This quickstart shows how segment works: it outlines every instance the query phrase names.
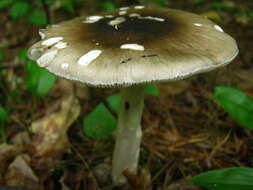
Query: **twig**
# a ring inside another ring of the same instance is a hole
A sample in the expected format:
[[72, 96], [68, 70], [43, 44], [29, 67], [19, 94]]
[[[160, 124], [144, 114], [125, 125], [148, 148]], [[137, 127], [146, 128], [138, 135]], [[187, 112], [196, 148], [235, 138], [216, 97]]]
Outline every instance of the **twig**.
[[98, 185], [97, 181], [95, 177], [88, 164], [82, 156], [78, 151], [79, 150], [75, 150], [77, 149], [70, 143], [71, 148], [72, 148], [82, 162], [87, 169], [91, 176], [93, 180], [96, 187], [96, 190], [101, 190], [99, 186]]
[[220, 142], [216, 144], [212, 151], [206, 160], [207, 164], [209, 167], [210, 169], [211, 165], [211, 160], [214, 156], [217, 151], [226, 143], [230, 136], [231, 131], [229, 131], [225, 138]]
[[151, 181], [154, 182], [167, 168], [174, 163], [174, 159], [173, 161], [170, 161], [165, 164], [155, 175], [152, 179]]

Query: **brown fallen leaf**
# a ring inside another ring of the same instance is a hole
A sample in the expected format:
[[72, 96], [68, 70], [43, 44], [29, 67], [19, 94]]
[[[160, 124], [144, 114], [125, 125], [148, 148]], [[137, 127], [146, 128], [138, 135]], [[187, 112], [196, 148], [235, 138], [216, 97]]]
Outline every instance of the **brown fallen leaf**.
[[175, 82], [171, 83], [167, 83], [161, 84], [160, 83], [159, 88], [162, 93], [161, 94], [161, 96], [169, 95], [167, 94], [172, 95], [177, 95], [185, 91], [190, 85], [190, 83], [184, 80]]
[[11, 140], [11, 142], [15, 145], [19, 145], [21, 146], [24, 145], [22, 146], [26, 145], [31, 144], [31, 139], [28, 132], [26, 131], [22, 131], [24, 132], [21, 132], [14, 136]]
[[57, 155], [66, 150], [66, 147], [68, 147], [69, 141], [68, 142], [67, 132], [72, 123], [76, 120], [80, 113], [80, 106], [78, 100], [73, 95], [69, 95], [71, 96], [66, 97], [61, 100], [59, 108], [53, 112], [47, 115], [43, 118], [39, 120], [32, 123], [31, 130], [34, 134], [35, 138], [32, 144], [33, 144], [36, 150], [36, 156], [49, 155]]
[[59, 96], [59, 97], [63, 95], [68, 96], [74, 93], [75, 93], [76, 97], [80, 98], [78, 99], [89, 100], [90, 98], [90, 87], [87, 86], [87, 85], [77, 82], [70, 81], [65, 79], [58, 79], [58, 80], [55, 86], [54, 87], [53, 91], [54, 95]]
[[253, 68], [249, 68], [251, 69], [243, 70], [239, 70], [236, 74], [237, 78], [238, 76], [239, 81], [237, 85], [240, 88], [245, 89], [243, 90], [252, 89], [253, 85], [253, 77], [252, 79], [253, 73]]
[[205, 12], [201, 14], [201, 15], [206, 17], [215, 21], [222, 22], [222, 19], [220, 15], [215, 11], [207, 11], [209, 12]]
[[22, 152], [23, 148], [19, 146], [12, 145], [6, 144], [0, 144], [0, 175], [4, 173], [8, 166], [8, 161], [12, 160], [15, 156]]
[[111, 160], [110, 158], [106, 158], [103, 162], [95, 166], [93, 169], [94, 174], [96, 178], [100, 185], [101, 184], [106, 184], [110, 179], [111, 175], [110, 170], [111, 172]]
[[132, 189], [141, 190], [148, 190], [152, 189], [151, 179], [151, 175], [149, 170], [147, 169], [149, 168], [142, 168], [138, 174], [134, 174], [128, 171], [127, 170], [123, 171], [123, 173], [127, 179], [129, 183], [132, 188]]
[[22, 155], [17, 156], [14, 161], [10, 164], [6, 173], [4, 177], [5, 181], [5, 184], [8, 186], [23, 187], [23, 188], [40, 190], [43, 189], [39, 182], [39, 180], [29, 165], [30, 160], [31, 160], [29, 156], [26, 154], [20, 154]]

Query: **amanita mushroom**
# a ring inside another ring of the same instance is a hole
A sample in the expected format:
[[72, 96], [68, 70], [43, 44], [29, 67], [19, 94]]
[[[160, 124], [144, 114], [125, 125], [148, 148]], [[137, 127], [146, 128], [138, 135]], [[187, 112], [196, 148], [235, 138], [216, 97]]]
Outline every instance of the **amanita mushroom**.
[[142, 114], [144, 97], [143, 84], [148, 83], [154, 83], [166, 81], [174, 81], [186, 78], [196, 74], [209, 71], [225, 65], [232, 61], [238, 53], [238, 49], [235, 40], [227, 34], [223, 32], [222, 28], [211, 21], [201, 16], [179, 10], [167, 9], [157, 9], [145, 8], [142, 6], [120, 8], [118, 12], [110, 14], [105, 13], [86, 17], [82, 17], [55, 25], [39, 31], [42, 40], [31, 47], [29, 51], [29, 56], [32, 60], [36, 60], [39, 66], [43, 67], [58, 76], [97, 87], [119, 87], [121, 90], [122, 98], [121, 109], [119, 115], [116, 142], [113, 158], [113, 167], [112, 176], [115, 184], [124, 183], [125, 179], [122, 173], [125, 169], [131, 172], [136, 172], [138, 161], [142, 132], [140, 123]]

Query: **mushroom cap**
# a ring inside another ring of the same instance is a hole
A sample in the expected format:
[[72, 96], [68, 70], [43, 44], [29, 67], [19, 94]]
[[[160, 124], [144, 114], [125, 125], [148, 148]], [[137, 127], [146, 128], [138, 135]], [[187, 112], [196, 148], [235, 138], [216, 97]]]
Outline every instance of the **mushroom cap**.
[[224, 32], [221, 27], [204, 17], [183, 11], [171, 9], [158, 9], [144, 8], [140, 5], [132, 8], [126, 7], [109, 15], [105, 13], [86, 17], [81, 17], [55, 25], [39, 31], [42, 40], [33, 45], [29, 50], [29, 56], [31, 60], [36, 60], [39, 66], [44, 67], [53, 73], [64, 78], [81, 82], [89, 85], [102, 87], [123, 86], [161, 81], [173, 81], [185, 78], [198, 73], [209, 71], [229, 63], [233, 60], [238, 53], [238, 48], [234, 39]]

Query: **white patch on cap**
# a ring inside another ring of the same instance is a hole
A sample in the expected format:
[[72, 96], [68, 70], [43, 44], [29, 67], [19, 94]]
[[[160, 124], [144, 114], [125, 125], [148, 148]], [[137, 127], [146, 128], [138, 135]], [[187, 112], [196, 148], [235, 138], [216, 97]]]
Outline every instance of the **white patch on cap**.
[[129, 7], [123, 7], [119, 8], [119, 10], [124, 11], [129, 9]]
[[136, 6], [133, 8], [138, 9], [142, 9], [146, 7], [141, 5], [140, 6]]
[[45, 39], [45, 35], [40, 29], [39, 32], [38, 32], [42, 40]]
[[194, 23], [195, 27], [196, 26], [202, 27], [204, 25], [199, 23]]
[[118, 29], [118, 25], [126, 21], [127, 20], [123, 17], [119, 17], [115, 18], [115, 19], [108, 22], [109, 25], [114, 26], [115, 26], [115, 29]]
[[34, 48], [29, 51], [29, 55], [30, 59], [35, 60], [39, 58], [42, 54], [43, 52], [43, 48]]
[[53, 37], [51, 38], [50, 38], [42, 42], [41, 45], [46, 46], [51, 46], [64, 39], [62, 38], [64, 37]]
[[37, 58], [37, 62], [40, 67], [45, 67], [49, 65], [53, 60], [56, 56], [58, 52], [58, 50], [52, 50], [50, 51], [49, 51], [45, 53], [38, 59]]
[[119, 47], [122, 49], [129, 49], [139, 51], [144, 51], [144, 46], [137, 44], [124, 44]]
[[163, 18], [155, 17], [149, 16], [143, 17], [141, 16], [138, 18], [142, 19], [146, 19], [153, 20], [161, 22], [164, 22], [166, 20]]
[[61, 66], [62, 69], [65, 70], [69, 67], [69, 64], [65, 63], [62, 63]]
[[78, 63], [79, 65], [83, 66], [87, 66], [101, 54], [103, 52], [100, 50], [92, 50], [90, 51], [79, 58]]
[[140, 17], [141, 15], [137, 13], [132, 13], [128, 16], [131, 17]]
[[216, 25], [218, 24], [214, 25], [214, 28], [219, 31], [222, 32], [224, 32], [222, 28], [218, 25]]
[[84, 23], [93, 23], [97, 22], [105, 17], [98, 15], [95, 16], [91, 16], [87, 17], [85, 21], [82, 22]]
[[67, 47], [67, 43], [65, 42], [59, 42], [57, 43], [53, 46], [59, 49], [63, 49]]
[[113, 18], [115, 16], [111, 15], [106, 15], [103, 17], [109, 18]]
[[127, 14], [127, 11], [122, 10], [124, 11], [119, 11], [119, 15], [123, 15]]
[[150, 16], [146, 16], [144, 17], [137, 13], [132, 13], [128, 16], [131, 17], [136, 17], [140, 19], [144, 19], [153, 20], [161, 22], [164, 22], [166, 20], [163, 18]]
[[99, 43], [97, 41], [96, 45], [99, 46]]

